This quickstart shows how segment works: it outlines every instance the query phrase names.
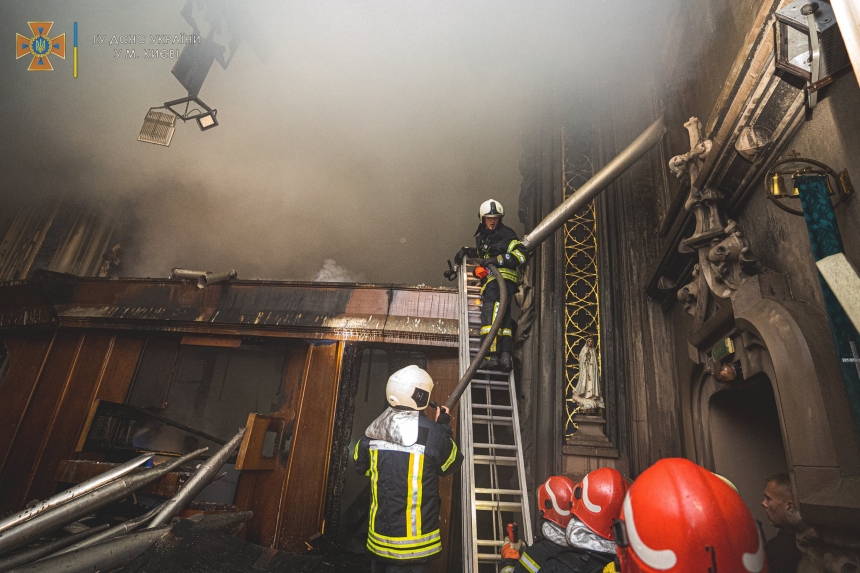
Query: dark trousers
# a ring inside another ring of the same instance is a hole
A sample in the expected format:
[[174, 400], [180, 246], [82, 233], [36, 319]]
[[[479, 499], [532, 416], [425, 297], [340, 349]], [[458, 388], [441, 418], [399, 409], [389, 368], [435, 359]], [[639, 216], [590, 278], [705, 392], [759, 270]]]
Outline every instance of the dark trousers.
[[481, 321], [481, 341], [482, 345], [490, 330], [494, 319], [499, 311], [504, 313], [499, 331], [489, 350], [489, 353], [507, 352], [513, 353], [513, 335], [512, 331], [513, 321], [510, 315], [510, 306], [514, 296], [518, 290], [518, 285], [511, 281], [506, 280], [507, 293], [508, 297], [507, 304], [504, 309], [500, 308], [500, 295], [498, 279], [486, 284], [482, 296]]
[[408, 562], [394, 564], [380, 560], [372, 559], [371, 562], [371, 573], [426, 573], [429, 569], [429, 563], [415, 564], [410, 565]]

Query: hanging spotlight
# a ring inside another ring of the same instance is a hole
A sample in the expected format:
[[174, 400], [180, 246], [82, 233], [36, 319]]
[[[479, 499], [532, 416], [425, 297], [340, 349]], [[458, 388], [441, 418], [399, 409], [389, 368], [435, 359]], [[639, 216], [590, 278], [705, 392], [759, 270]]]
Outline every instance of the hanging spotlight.
[[[205, 131], [219, 125], [217, 118], [217, 109], [212, 109], [198, 98], [189, 96], [164, 103], [161, 107], [151, 108], [147, 114], [143, 126], [137, 140], [165, 146], [169, 146], [175, 129], [175, 119], [180, 119], [184, 122], [195, 119], [201, 131]], [[185, 103], [184, 110], [178, 107]], [[166, 112], [157, 110], [167, 110]]]

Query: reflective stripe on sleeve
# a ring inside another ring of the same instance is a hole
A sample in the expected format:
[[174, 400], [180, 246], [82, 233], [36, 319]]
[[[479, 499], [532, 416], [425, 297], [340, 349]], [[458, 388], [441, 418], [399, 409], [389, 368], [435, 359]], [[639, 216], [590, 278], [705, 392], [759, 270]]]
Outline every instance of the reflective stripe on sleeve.
[[445, 463], [441, 466], [441, 470], [444, 472], [453, 464], [456, 459], [458, 451], [458, 448], [455, 442], [451, 440], [452, 445], [452, 449], [450, 454]]
[[354, 461], [358, 461], [359, 451], [359, 449], [361, 441], [359, 440], [356, 444], [354, 450]]
[[527, 553], [523, 553], [519, 561], [521, 565], [531, 572], [536, 573], [540, 570], [540, 566], [534, 561], [529, 557]]

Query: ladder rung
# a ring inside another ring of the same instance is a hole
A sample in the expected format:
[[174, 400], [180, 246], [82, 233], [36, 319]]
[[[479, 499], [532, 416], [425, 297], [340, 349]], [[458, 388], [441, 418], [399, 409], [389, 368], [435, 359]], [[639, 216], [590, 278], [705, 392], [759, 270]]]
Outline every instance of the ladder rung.
[[490, 510], [511, 511], [515, 512], [521, 510], [522, 504], [518, 502], [509, 502], [476, 500], [474, 501], [476, 510]]
[[501, 556], [496, 554], [486, 554], [478, 553], [478, 562], [497, 562], [502, 561]]
[[477, 539], [477, 546], [490, 547], [501, 547], [507, 542], [503, 540], [485, 540]]
[[507, 386], [508, 382], [509, 373], [493, 370], [482, 370], [480, 369], [475, 372], [478, 374], [483, 374], [487, 375], [494, 376], [504, 377], [505, 383]]
[[480, 488], [475, 488], [475, 494], [489, 494], [508, 495], [512, 495], [521, 496], [522, 494], [521, 490], [509, 489]]
[[500, 417], [481, 415], [472, 415], [473, 422], [477, 421], [480, 422], [488, 422], [492, 424], [505, 425], [512, 425], [512, 417]]
[[517, 464], [517, 457], [499, 456], [476, 454], [473, 457], [473, 463], [490, 464], [516, 466]]
[[479, 404], [473, 403], [472, 406], [473, 409], [485, 409], [502, 410], [511, 411], [513, 407], [504, 405], [484, 404]]
[[515, 450], [517, 449], [516, 445], [502, 444], [475, 443], [474, 443], [473, 444], [473, 449], [486, 449], [509, 450]]

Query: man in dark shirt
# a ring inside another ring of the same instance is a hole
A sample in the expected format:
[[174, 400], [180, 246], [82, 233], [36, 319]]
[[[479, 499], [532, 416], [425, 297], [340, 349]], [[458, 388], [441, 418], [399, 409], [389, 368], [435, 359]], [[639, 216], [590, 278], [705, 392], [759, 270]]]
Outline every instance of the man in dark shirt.
[[800, 519], [794, 502], [790, 479], [788, 473], [781, 473], [767, 479], [764, 491], [764, 498], [761, 505], [765, 508], [768, 519], [775, 527], [779, 528], [778, 534], [767, 542], [765, 549], [769, 573], [796, 573], [801, 554], [797, 546], [795, 535], [791, 526]]

